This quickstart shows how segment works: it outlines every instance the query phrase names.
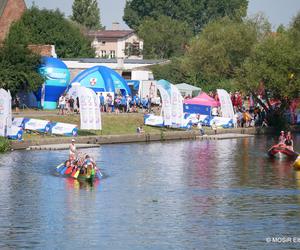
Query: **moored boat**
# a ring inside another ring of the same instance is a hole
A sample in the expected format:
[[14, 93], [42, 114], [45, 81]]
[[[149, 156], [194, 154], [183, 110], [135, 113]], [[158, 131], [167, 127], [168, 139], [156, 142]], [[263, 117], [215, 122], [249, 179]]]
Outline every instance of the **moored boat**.
[[271, 157], [280, 157], [278, 158], [286, 157], [292, 160], [297, 158], [299, 154], [298, 153], [294, 151], [289, 149], [288, 147], [283, 144], [277, 144], [273, 146], [268, 150], [268, 155]]

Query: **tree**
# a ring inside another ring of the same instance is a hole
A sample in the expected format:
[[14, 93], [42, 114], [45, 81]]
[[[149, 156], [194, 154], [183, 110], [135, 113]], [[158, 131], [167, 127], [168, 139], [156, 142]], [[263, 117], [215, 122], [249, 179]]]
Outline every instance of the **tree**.
[[21, 90], [33, 91], [37, 90], [39, 86], [41, 86], [44, 80], [37, 72], [37, 68], [40, 63], [40, 56], [35, 54], [30, 51], [23, 45], [18, 44], [14, 43], [12, 44], [6, 42], [0, 49], [0, 88], [9, 89], [13, 96]]
[[146, 17], [150, 17], [156, 19], [162, 15], [168, 16], [173, 19], [187, 22], [196, 34], [201, 31], [206, 24], [221, 17], [227, 16], [234, 19], [240, 19], [245, 16], [247, 12], [248, 0], [173, 0], [131, 0], [126, 2], [123, 19], [130, 28], [137, 30]]
[[51, 44], [55, 45], [57, 56], [65, 58], [88, 57], [94, 57], [95, 54], [90, 41], [81, 32], [78, 26], [67, 20], [59, 10], [53, 11], [44, 9], [40, 10], [36, 7], [32, 7], [25, 12], [21, 19], [12, 25], [6, 40], [11, 44], [21, 44], [25, 46], [32, 44]]
[[236, 70], [241, 67], [244, 61], [251, 53], [252, 47], [257, 41], [256, 29], [251, 25], [247, 23], [233, 21], [227, 18], [225, 18], [220, 20], [212, 22], [206, 26], [200, 35], [192, 40], [189, 46], [187, 53], [185, 54], [184, 67], [189, 74], [194, 76], [194, 80], [202, 85], [210, 85], [211, 89], [215, 87], [214, 85], [220, 82], [229, 80], [234, 78]]
[[171, 59], [170, 61], [160, 65], [155, 65], [151, 67], [155, 79], [166, 79], [171, 82], [175, 84], [185, 82], [187, 82], [187, 78], [188, 78], [182, 68], [182, 62], [183, 58], [181, 57], [176, 57]]
[[72, 9], [73, 13], [71, 17], [72, 20], [88, 28], [89, 29], [94, 29], [94, 30], [102, 28], [100, 20], [100, 9], [99, 11], [97, 0], [76, 0], [73, 2]]
[[160, 16], [157, 20], [150, 18], [146, 19], [139, 28], [138, 36], [144, 40], [144, 45], [143, 54], [145, 58], [157, 59], [168, 58], [181, 55], [184, 53], [185, 47], [189, 40], [192, 36], [192, 32], [187, 23], [172, 19], [166, 16]]
[[[291, 29], [288, 32], [271, 34], [263, 41], [256, 45], [251, 55], [244, 63], [239, 74], [240, 86], [246, 91], [250, 92], [267, 112], [270, 125], [278, 126], [284, 123], [283, 114], [290, 105], [292, 100], [299, 97], [300, 83], [300, 51], [299, 40], [294, 40], [294, 38], [291, 34]], [[280, 106], [275, 107], [271, 105], [271, 99], [278, 101], [280, 101]]]

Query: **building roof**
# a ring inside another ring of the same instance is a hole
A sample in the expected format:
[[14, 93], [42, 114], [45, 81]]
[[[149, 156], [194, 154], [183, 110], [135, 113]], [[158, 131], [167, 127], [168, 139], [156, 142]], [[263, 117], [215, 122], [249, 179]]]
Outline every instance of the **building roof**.
[[[116, 59], [96, 58], [75, 58], [77, 59], [71, 58], [63, 58], [60, 60], [67, 61], [77, 61], [81, 63], [116, 63], [119, 61]], [[165, 59], [156, 60], [152, 60], [134, 59], [124, 59], [124, 63], [137, 64], [158, 64], [163, 63], [169, 61]]]
[[194, 86], [186, 83], [183, 83], [179, 84], [174, 85], [180, 90], [194, 91], [201, 90], [201, 88], [197, 87]]
[[0, 18], [2, 16], [3, 12], [8, 1], [9, 0], [0, 0]]
[[90, 31], [86, 34], [90, 37], [105, 38], [123, 38], [128, 36], [134, 33], [134, 31], [132, 30], [101, 30], [99, 31]]

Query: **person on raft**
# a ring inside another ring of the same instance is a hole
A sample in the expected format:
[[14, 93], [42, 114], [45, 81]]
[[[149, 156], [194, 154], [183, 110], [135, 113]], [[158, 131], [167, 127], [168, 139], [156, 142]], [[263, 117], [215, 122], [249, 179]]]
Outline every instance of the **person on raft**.
[[75, 139], [72, 139], [71, 143], [69, 147], [69, 157], [70, 161], [72, 161], [76, 159], [76, 150]]
[[88, 168], [92, 170], [93, 169], [95, 169], [96, 164], [92, 158], [88, 155], [85, 156], [85, 157], [81, 171], [82, 174], [87, 174], [88, 170]]
[[288, 131], [286, 136], [285, 143], [285, 144], [289, 150], [294, 151], [293, 148], [293, 142], [292, 138], [291, 133], [292, 132]]
[[286, 139], [284, 131], [282, 131], [280, 132], [279, 141], [279, 146], [281, 144], [285, 144]]

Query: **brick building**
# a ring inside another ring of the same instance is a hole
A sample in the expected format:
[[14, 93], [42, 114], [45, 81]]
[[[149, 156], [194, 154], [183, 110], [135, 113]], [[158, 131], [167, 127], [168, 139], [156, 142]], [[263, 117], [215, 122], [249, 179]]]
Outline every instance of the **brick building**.
[[11, 24], [15, 21], [19, 20], [26, 9], [26, 5], [24, 1], [25, 0], [0, 0], [0, 44], [4, 40], [9, 30]]

